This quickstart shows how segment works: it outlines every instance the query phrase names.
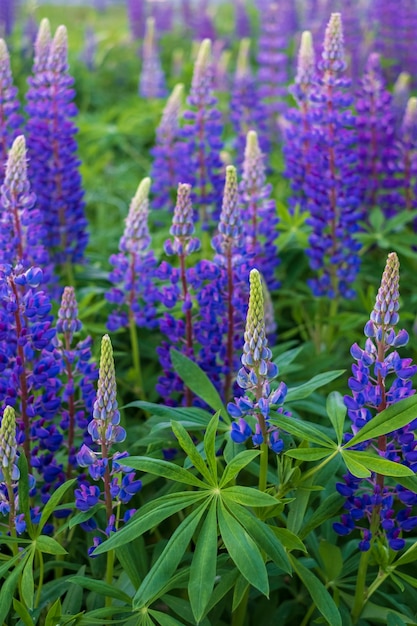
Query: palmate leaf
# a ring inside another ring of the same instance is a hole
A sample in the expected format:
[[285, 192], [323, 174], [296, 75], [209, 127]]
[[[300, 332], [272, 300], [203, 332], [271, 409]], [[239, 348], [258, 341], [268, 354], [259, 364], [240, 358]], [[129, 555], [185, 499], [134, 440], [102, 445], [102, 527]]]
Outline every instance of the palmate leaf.
[[312, 423], [298, 420], [294, 418], [289, 418], [286, 416], [279, 413], [274, 413], [272, 411], [269, 421], [290, 434], [303, 440], [318, 444], [320, 446], [329, 448], [333, 450], [336, 449], [336, 444], [328, 436], [321, 432], [319, 428]]
[[239, 472], [256, 458], [260, 454], [260, 450], [244, 450], [236, 455], [227, 465], [223, 473], [219, 484], [220, 488], [224, 486], [231, 481], [235, 479]]
[[181, 510], [198, 502], [207, 497], [207, 492], [181, 492], [163, 496], [146, 504], [132, 517], [126, 525], [116, 533], [112, 535], [95, 549], [94, 556], [126, 544], [133, 540], [145, 532], [155, 527], [164, 520]]
[[218, 531], [217, 530], [217, 502], [213, 501], [210, 506], [198, 537], [190, 570], [190, 575], [188, 589], [189, 598], [192, 610], [197, 623], [201, 621], [213, 590], [216, 576]]
[[150, 474], [154, 474], [176, 482], [186, 484], [200, 488], [207, 488], [208, 485], [196, 477], [188, 470], [168, 461], [143, 456], [133, 457], [128, 458], [127, 463], [128, 467]]
[[154, 599], [156, 599], [160, 591], [169, 580], [176, 569], [183, 556], [192, 537], [210, 501], [208, 500], [192, 511], [176, 529], [170, 538], [163, 551], [145, 578], [136, 593], [133, 599], [133, 608], [137, 610], [145, 606]]
[[131, 602], [131, 598], [126, 593], [112, 585], [100, 580], [97, 580], [87, 577], [77, 575], [69, 578], [69, 582], [80, 586], [91, 591], [96, 592], [99, 596], [106, 597], [110, 597], [121, 601], [130, 606]]
[[[57, 506], [68, 490], [73, 486], [77, 479], [74, 478], [65, 482], [56, 489], [52, 494], [50, 498], [43, 508], [42, 514], [37, 528], [37, 532], [40, 536], [42, 530], [48, 519], [52, 514], [55, 510]], [[71, 508], [70, 504], [68, 508]]]
[[[402, 464], [387, 460], [376, 455], [363, 452], [347, 450], [343, 450], [342, 455], [349, 470], [351, 470], [348, 464], [361, 474], [359, 475], [352, 472], [356, 477], [364, 477], [369, 476], [371, 471], [386, 476], [415, 476], [414, 472], [409, 468]], [[364, 473], [363, 467], [368, 472], [365, 476], [361, 475]]]
[[209, 484], [215, 486], [217, 482], [211, 473], [202, 457], [197, 450], [190, 436], [182, 425], [176, 422], [171, 422], [172, 430], [177, 439], [180, 446], [188, 456], [190, 460], [195, 467], [202, 475]]
[[417, 415], [417, 395], [414, 395], [393, 404], [379, 413], [360, 429], [360, 431], [342, 447], [349, 448], [363, 442], [394, 431], [399, 429], [405, 426], [415, 419]]
[[216, 435], [219, 423], [219, 412], [217, 412], [210, 421], [207, 427], [203, 442], [205, 455], [208, 467], [209, 467], [210, 473], [213, 478], [215, 484], [217, 484], [217, 468], [216, 445]]
[[170, 353], [172, 364], [174, 369], [189, 389], [216, 411], [219, 411], [224, 421], [230, 425], [230, 418], [223, 403], [219, 394], [213, 384], [202, 369], [194, 362], [186, 356], [171, 347]]
[[237, 486], [233, 486], [222, 489], [221, 494], [222, 499], [232, 506], [234, 505], [231, 503], [237, 503], [249, 507], [274, 507], [280, 502], [276, 498], [253, 487]]
[[347, 409], [344, 403], [342, 395], [338, 392], [334, 391], [329, 394], [326, 403], [326, 409], [327, 413], [335, 431], [338, 445], [342, 443], [343, 434], [345, 418], [347, 411]]
[[267, 596], [269, 593], [269, 582], [265, 564], [259, 549], [256, 544], [240, 523], [230, 514], [221, 502], [218, 511], [218, 518], [221, 535], [226, 548], [231, 558], [240, 572], [250, 584]]
[[233, 506], [230, 511], [253, 539], [256, 543], [267, 555], [275, 564], [285, 572], [291, 574], [291, 565], [287, 554], [273, 528], [264, 522], [260, 521], [257, 517], [241, 506]]
[[298, 460], [307, 461], [311, 461], [320, 460], [333, 454], [333, 451], [328, 448], [318, 448], [300, 448], [286, 451], [285, 454], [287, 456]]
[[318, 610], [330, 626], [342, 626], [342, 620], [338, 609], [333, 599], [324, 585], [317, 577], [298, 560], [291, 556], [290, 557], [294, 569], [308, 591]]
[[288, 403], [305, 398], [312, 394], [317, 389], [331, 382], [343, 374], [346, 370], [333, 370], [335, 371], [324, 372], [315, 376], [310, 380], [303, 384], [293, 388], [289, 388], [287, 393], [285, 402]]

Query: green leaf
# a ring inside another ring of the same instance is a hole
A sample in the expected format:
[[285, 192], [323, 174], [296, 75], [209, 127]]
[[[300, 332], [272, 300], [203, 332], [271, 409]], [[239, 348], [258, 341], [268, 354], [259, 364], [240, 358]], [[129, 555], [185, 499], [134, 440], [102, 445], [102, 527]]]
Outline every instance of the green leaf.
[[96, 593], [103, 598], [108, 597], [114, 598], [123, 602], [131, 606], [131, 597], [127, 594], [116, 587], [103, 581], [77, 575], [69, 578], [69, 582], [80, 586]]
[[342, 626], [342, 620], [338, 609], [333, 599], [324, 585], [312, 572], [303, 565], [297, 559], [290, 555], [290, 559], [294, 569], [308, 591], [317, 609], [328, 623], [330, 626]]
[[[128, 545], [119, 546], [116, 550], [116, 556], [120, 563], [123, 569], [127, 574], [135, 589], [139, 587], [149, 569], [148, 556], [143, 535], [130, 541]], [[136, 554], [133, 560], [132, 558], [132, 553]]]
[[58, 598], [49, 609], [45, 619], [45, 626], [54, 626], [59, 623], [62, 616], [62, 609], [61, 602], [60, 598]]
[[392, 461], [387, 460], [376, 455], [358, 451], [349, 451], [343, 451], [343, 455], [344, 459], [348, 454], [350, 460], [354, 460], [373, 472], [386, 476], [415, 476], [414, 472], [406, 466]]
[[[0, 578], [5, 577], [9, 569], [13, 566], [19, 561], [20, 561], [22, 557], [22, 553], [18, 553], [12, 557], [7, 558], [7, 560], [1, 565], [0, 566]], [[0, 546], [4, 541], [5, 537], [1, 536]], [[21, 538], [17, 538], [18, 541]]]
[[278, 367], [280, 374], [282, 375], [288, 367], [296, 358], [304, 348], [304, 346], [299, 346], [289, 350], [281, 354], [274, 359], [274, 362]]
[[0, 590], [0, 624], [4, 623], [11, 607], [15, 590], [17, 586], [20, 575], [27, 562], [27, 554], [17, 565], [9, 574], [1, 585]]
[[161, 626], [184, 626], [182, 622], [180, 622], [171, 616], [170, 617], [167, 613], [163, 613], [152, 609], [148, 609], [149, 614], [157, 620], [157, 623]]
[[280, 503], [276, 498], [253, 487], [233, 486], [221, 490], [221, 497], [226, 501], [231, 501], [249, 507], [268, 507], [275, 506]]
[[340, 494], [336, 493], [333, 493], [321, 502], [317, 509], [315, 509], [310, 518], [306, 520], [299, 533], [299, 537], [302, 539], [306, 537], [310, 532], [339, 513], [344, 501]]
[[407, 489], [415, 493], [417, 493], [417, 477], [416, 475], [412, 477], [406, 476], [408, 477], [397, 477], [397, 482]]
[[[75, 614], [79, 613], [82, 609], [82, 605], [84, 592], [82, 586], [75, 584], [70, 584], [67, 592], [66, 592], [64, 600], [62, 604], [62, 614]], [[76, 575], [84, 577], [86, 568], [85, 564], [79, 568], [79, 569]]]
[[204, 436], [204, 449], [206, 457], [206, 461], [209, 467], [211, 475], [212, 475], [216, 484], [217, 484], [217, 468], [216, 445], [215, 447], [217, 428], [218, 430], [219, 418], [219, 412], [217, 412], [210, 421]]
[[304, 461], [311, 461], [320, 460], [333, 454], [332, 450], [328, 448], [298, 448], [296, 449], [291, 449], [286, 451], [285, 455], [292, 458]]
[[42, 513], [37, 530], [38, 534], [40, 534], [42, 530], [48, 519], [55, 510], [57, 506], [69, 488], [73, 486], [77, 479], [74, 478], [66, 482], [59, 486], [57, 490], [53, 492], [50, 498], [44, 507]]
[[33, 564], [35, 552], [32, 548], [27, 558], [25, 566], [22, 573], [21, 580], [22, 597], [28, 609], [33, 609], [34, 605], [34, 587]]
[[226, 548], [231, 558], [241, 573], [250, 584], [267, 596], [269, 593], [269, 583], [266, 568], [261, 554], [257, 546], [250, 536], [242, 526], [226, 509], [221, 501], [218, 513], [218, 517], [221, 535]]
[[201, 529], [197, 540], [191, 565], [188, 592], [192, 610], [197, 623], [201, 621], [210, 598], [214, 587], [216, 573], [218, 532], [217, 531], [217, 518], [216, 514], [217, 504], [214, 500], [209, 509]]
[[339, 547], [323, 539], [322, 539], [319, 546], [319, 552], [322, 563], [323, 561], [324, 570], [327, 576], [327, 580], [332, 581], [336, 580], [343, 570], [343, 560], [342, 553]]
[[415, 419], [417, 411], [417, 396], [415, 395], [399, 401], [385, 409], [374, 417], [366, 424], [362, 427], [358, 433], [344, 445], [344, 448], [349, 448], [363, 442], [397, 430], [405, 426]]
[[25, 605], [15, 598], [13, 598], [13, 607], [17, 614], [20, 618], [24, 625], [25, 626], [35, 626], [33, 619]]
[[297, 387], [289, 388], [286, 397], [285, 402], [286, 404], [294, 401], [306, 398], [319, 388], [331, 382], [342, 375], [346, 370], [333, 370], [335, 371], [324, 372], [317, 375], [307, 382]]
[[174, 369], [188, 388], [211, 407], [215, 411], [219, 411], [224, 421], [230, 425], [230, 418], [216, 389], [203, 370], [189, 358], [172, 348], [171, 347], [170, 353], [172, 364]]
[[306, 548], [304, 544], [299, 537], [288, 529], [274, 526], [270, 526], [271, 530], [281, 543], [288, 551], [297, 550], [307, 552]]
[[70, 529], [77, 525], [78, 525], [90, 519], [94, 516], [95, 513], [101, 509], [105, 508], [104, 504], [99, 503], [87, 511], [78, 513], [71, 518], [68, 525]]
[[272, 412], [269, 421], [283, 430], [303, 440], [318, 444], [323, 447], [327, 447], [332, 449], [336, 449], [336, 444], [326, 435], [319, 430], [315, 425], [309, 422], [303, 421], [293, 418], [289, 418], [282, 414]]
[[233, 592], [232, 612], [235, 612], [237, 608], [241, 603], [249, 587], [247, 580], [240, 574], [236, 581]]
[[53, 538], [46, 535], [40, 535], [36, 540], [36, 548], [44, 553], [56, 555], [62, 555], [67, 554], [67, 551]]
[[145, 606], [151, 601], [155, 600], [163, 587], [169, 580], [175, 571], [182, 558], [202, 516], [207, 507], [210, 502], [205, 502], [196, 509], [190, 513], [176, 529], [162, 552], [143, 581], [136, 593], [133, 599], [133, 609], [138, 610]]
[[172, 422], [171, 424], [172, 430], [178, 441], [181, 447], [187, 454], [191, 462], [206, 480], [211, 485], [217, 485], [217, 482], [211, 474], [202, 457], [197, 450], [191, 438], [185, 429], [180, 423]]
[[211, 418], [211, 414], [204, 410], [198, 407], [171, 407], [159, 404], [143, 401], [134, 401], [122, 407], [125, 408], [134, 407], [141, 408], [148, 413], [156, 416], [165, 418], [169, 421], [163, 423], [164, 428], [169, 428], [171, 419], [178, 421], [187, 422], [201, 428], [206, 428]]
[[246, 530], [256, 543], [280, 569], [289, 574], [291, 573], [291, 565], [288, 556], [277, 535], [274, 531], [274, 527], [270, 527], [267, 523], [260, 520], [249, 511], [240, 506], [234, 506], [232, 512], [238, 521]]
[[145, 532], [159, 525], [162, 521], [181, 510], [198, 502], [202, 499], [207, 497], [207, 493], [182, 492], [173, 494], [169, 494], [148, 503], [139, 510], [124, 527], [110, 537], [95, 549], [94, 555], [100, 554], [127, 544]]
[[173, 481], [201, 488], [207, 488], [207, 484], [198, 479], [192, 472], [166, 460], [149, 458], [144, 456], [128, 457], [127, 463], [128, 467], [150, 474], [158, 475]]
[[407, 623], [402, 620], [400, 616], [395, 614], [395, 613], [390, 612], [388, 613], [387, 614], [387, 626], [408, 626], [405, 624]]
[[342, 456], [347, 468], [351, 474], [359, 478], [365, 478], [371, 476], [371, 471], [362, 464], [356, 460], [351, 456], [350, 452], [345, 450], [341, 449]]
[[400, 565], [404, 565], [406, 564], [415, 562], [417, 559], [417, 540], [411, 547], [407, 549], [407, 550], [401, 557], [394, 561], [395, 562], [391, 565], [396, 567], [397, 569]]
[[[417, 588], [417, 579], [414, 577], [409, 575], [402, 572], [396, 571], [396, 575], [412, 586], [413, 588]], [[393, 574], [391, 574], [392, 578]]]
[[329, 394], [326, 403], [326, 409], [327, 413], [335, 431], [338, 445], [342, 443], [344, 427], [345, 418], [347, 411], [347, 409], [344, 403], [342, 395], [338, 391], [334, 391]]
[[246, 450], [239, 453], [229, 462], [224, 471], [220, 480], [219, 487], [221, 488], [225, 485], [231, 481], [235, 479], [239, 472], [256, 458], [260, 454], [260, 450]]

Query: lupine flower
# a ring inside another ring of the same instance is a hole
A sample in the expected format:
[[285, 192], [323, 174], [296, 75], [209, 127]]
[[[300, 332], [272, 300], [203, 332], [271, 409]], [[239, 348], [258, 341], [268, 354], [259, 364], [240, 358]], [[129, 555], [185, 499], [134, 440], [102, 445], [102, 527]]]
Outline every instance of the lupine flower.
[[268, 444], [271, 449], [278, 454], [283, 449], [284, 445], [277, 430], [272, 428], [269, 423], [269, 418], [271, 405], [281, 406], [284, 402], [287, 391], [286, 383], [281, 382], [275, 391], [271, 391], [270, 383], [278, 374], [278, 367], [271, 361], [272, 353], [268, 346], [265, 330], [263, 293], [261, 276], [257, 269], [252, 269], [250, 273], [250, 294], [244, 339], [243, 353], [241, 359], [243, 367], [239, 371], [237, 379], [238, 384], [246, 394], [239, 398], [235, 398], [235, 402], [227, 405], [229, 414], [237, 421], [232, 424], [231, 434], [232, 440], [238, 443], [243, 443], [251, 434], [254, 445]]
[[170, 32], [173, 30], [174, 6], [171, 0], [160, 0], [157, 2], [151, 2], [151, 15], [155, 21], [155, 25], [158, 32]]
[[178, 183], [180, 166], [184, 145], [179, 141], [180, 135], [180, 128], [179, 123], [183, 97], [183, 85], [178, 83], [175, 87], [170, 96], [164, 109], [161, 121], [156, 131], [156, 141], [155, 146], [151, 149], [151, 153], [154, 158], [152, 169], [152, 177], [154, 181], [154, 187], [153, 192], [154, 196], [153, 205], [155, 209], [168, 208], [172, 205], [172, 196]]
[[82, 324], [78, 317], [78, 307], [73, 287], [65, 287], [61, 300], [56, 327], [58, 338], [57, 350], [61, 352], [63, 364], [62, 369], [65, 373], [65, 379], [63, 384], [60, 429], [67, 433], [68, 461], [66, 474], [68, 479], [71, 475], [72, 469], [76, 464], [74, 440], [77, 427], [87, 445], [93, 442], [87, 432], [88, 421], [87, 416], [91, 413], [95, 396], [94, 382], [97, 378], [97, 368], [92, 362], [91, 346], [92, 342], [90, 336], [80, 341], [74, 346], [73, 341], [74, 335], [82, 329]]
[[218, 228], [218, 232], [211, 242], [216, 253], [214, 261], [220, 270], [217, 289], [223, 301], [224, 311], [223, 317], [224, 337], [224, 347], [220, 355], [222, 366], [222, 371], [225, 375], [224, 396], [227, 400], [231, 394], [232, 375], [236, 368], [237, 352], [240, 348], [241, 336], [247, 309], [248, 294], [247, 287], [247, 276], [253, 257], [253, 253], [249, 245], [245, 247], [245, 240], [243, 234], [242, 210], [239, 201], [238, 186], [236, 169], [229, 165], [226, 169], [226, 177], [222, 207]]
[[309, 174], [306, 178], [304, 189], [311, 215], [307, 221], [312, 227], [312, 233], [309, 238], [310, 247], [307, 251], [310, 261], [310, 267], [319, 274], [308, 282], [315, 296], [327, 296], [333, 299], [340, 295], [351, 299], [355, 294], [352, 284], [359, 270], [360, 260], [358, 253], [361, 245], [354, 239], [354, 233], [359, 229], [358, 222], [363, 217], [356, 173], [356, 154], [354, 148], [355, 135], [353, 131], [355, 120], [350, 111], [345, 108], [351, 104], [351, 98], [346, 91], [349, 81], [343, 76], [346, 66], [344, 54], [342, 26], [340, 14], [334, 13], [331, 17], [326, 30], [321, 66], [322, 73], [315, 111], [315, 130], [309, 147], [311, 163]]
[[5, 406], [0, 426], [0, 514], [9, 516], [9, 528], [12, 533], [16, 526], [16, 514], [18, 506], [18, 502], [17, 487], [20, 474], [17, 464], [18, 457], [17, 452], [16, 429], [15, 410], [10, 406]]
[[237, 0], [235, 7], [235, 33], [239, 39], [250, 37], [251, 31], [251, 26], [250, 21], [245, 3], [245, 0]]
[[343, 7], [343, 18], [344, 36], [348, 57], [348, 71], [352, 82], [356, 83], [362, 74], [363, 68], [363, 63], [366, 56], [366, 51], [363, 43], [364, 39], [364, 35], [361, 23], [357, 0], [344, 0]]
[[249, 55], [250, 39], [242, 39], [240, 43], [238, 57], [237, 66], [232, 86], [230, 110], [230, 117], [236, 137], [235, 142], [235, 151], [239, 165], [243, 160], [247, 133], [251, 130], [257, 131], [261, 147], [264, 153], [269, 153], [270, 149], [270, 144], [268, 128], [267, 113], [265, 106], [261, 100], [259, 93], [257, 81], [250, 70]]
[[91, 26], [86, 26], [84, 33], [84, 44], [83, 49], [78, 58], [85, 64], [86, 68], [90, 71], [94, 71], [96, 68], [97, 39], [96, 34], [94, 30]]
[[133, 323], [140, 327], [154, 328], [157, 324], [155, 304], [158, 298], [154, 283], [155, 272], [157, 263], [153, 252], [150, 248], [151, 240], [148, 227], [148, 223], [150, 178], [146, 178], [141, 181], [131, 202], [124, 232], [119, 244], [120, 253], [112, 255], [110, 259], [113, 269], [109, 276], [110, 282], [114, 285], [106, 294], [106, 299], [117, 306], [109, 316], [107, 328], [112, 331], [128, 326]]
[[[398, 401], [414, 394], [411, 378], [417, 373], [417, 368], [410, 358], [401, 358], [396, 349], [408, 344], [408, 333], [404, 330], [396, 331], [395, 327], [399, 320], [399, 263], [396, 253], [389, 253], [374, 308], [364, 330], [366, 338], [365, 350], [354, 344], [350, 352], [357, 363], [352, 366], [352, 376], [348, 383], [352, 393], [344, 398], [352, 424], [352, 432], [356, 433], [377, 414]], [[378, 536], [387, 542], [391, 549], [398, 550], [406, 544], [400, 535], [404, 531], [408, 531], [417, 526], [417, 517], [412, 516], [412, 506], [417, 503], [417, 495], [398, 485], [394, 486], [385, 484], [385, 476], [374, 474], [366, 481], [354, 477], [348, 472], [344, 477], [344, 482], [336, 486], [339, 492], [346, 497], [345, 508], [347, 512], [342, 516], [341, 521], [334, 524], [334, 529], [338, 534], [345, 535], [358, 527], [363, 537], [359, 545], [360, 550], [367, 551]], [[379, 455], [389, 460], [402, 463], [415, 471], [417, 467], [417, 440], [413, 434], [417, 424], [415, 420], [408, 425], [396, 431], [359, 445], [358, 449], [375, 448]], [[395, 501], [404, 504], [406, 508], [393, 507]], [[347, 434], [347, 441], [353, 436]]]
[[390, 161], [395, 160], [394, 147], [394, 136], [395, 128], [392, 110], [392, 100], [391, 95], [386, 89], [381, 67], [379, 54], [373, 52], [368, 59], [365, 74], [360, 82], [356, 100], [358, 141], [358, 169], [360, 173], [360, 182], [362, 189], [363, 202], [368, 210], [381, 203], [381, 194]]
[[146, 0], [127, 0], [127, 9], [128, 19], [131, 35], [133, 39], [142, 39], [144, 35], [145, 31], [146, 17], [145, 19], [146, 11]]
[[11, 35], [15, 21], [16, 17], [16, 5], [15, 0], [2, 0], [0, 7], [0, 34], [7, 37]]
[[145, 98], [150, 98], [154, 99], [166, 97], [165, 78], [160, 61], [155, 32], [155, 20], [149, 17], [146, 21], [146, 29], [142, 51], [142, 67], [139, 84], [139, 95]]
[[386, 182], [389, 192], [394, 187], [394, 192], [389, 193], [386, 201], [394, 204], [397, 213], [400, 209], [415, 210], [417, 206], [416, 186], [417, 176], [417, 97], [411, 97], [408, 101], [402, 124], [400, 131], [400, 138], [397, 144], [397, 153], [392, 175]]
[[13, 84], [13, 79], [10, 66], [10, 59], [6, 44], [4, 40], [0, 38], [0, 188], [4, 179], [4, 165], [6, 162], [7, 153], [23, 122], [23, 117], [18, 113], [20, 106], [17, 96], [17, 89]]
[[[88, 426], [88, 431], [93, 441], [100, 449], [97, 453], [84, 443], [77, 455], [77, 462], [80, 467], [87, 467], [92, 480], [103, 482], [104, 490], [104, 504], [106, 509], [107, 527], [102, 533], [107, 536], [112, 532], [116, 532], [115, 517], [112, 511], [115, 503], [128, 502], [140, 489], [142, 485], [141, 480], [134, 480], [134, 471], [119, 460], [127, 458], [128, 454], [116, 452], [109, 454], [113, 444], [123, 442], [126, 436], [126, 432], [120, 425], [120, 415], [116, 396], [117, 390], [112, 346], [109, 335], [102, 337], [99, 376], [97, 394], [93, 410], [93, 417]], [[101, 501], [101, 489], [97, 486], [93, 486], [83, 481], [75, 491], [77, 509], [84, 511], [88, 511]], [[84, 527], [85, 530], [95, 530], [97, 527], [95, 522]], [[94, 547], [101, 542], [101, 538], [96, 537], [93, 543]], [[92, 555], [92, 550], [88, 553]]]
[[184, 155], [181, 174], [182, 182], [190, 184], [193, 189], [193, 204], [198, 207], [198, 212], [195, 217], [199, 218], [203, 229], [208, 229], [214, 220], [218, 220], [222, 193], [222, 183], [220, 154], [222, 147], [222, 134], [221, 113], [215, 108], [216, 100], [213, 95], [213, 70], [211, 58], [211, 43], [210, 39], [205, 39], [200, 47], [194, 69], [190, 94], [187, 100], [192, 109], [184, 112], [183, 117], [187, 123], [182, 130], [184, 141]]
[[266, 176], [264, 160], [264, 156], [259, 146], [257, 134], [253, 131], [249, 131], [247, 137], [243, 167], [242, 181], [240, 185], [240, 191], [242, 210], [243, 232], [246, 253], [250, 256], [252, 265], [256, 266], [261, 273], [268, 289], [273, 290], [279, 286], [275, 276], [275, 271], [279, 263], [276, 244], [278, 219], [274, 200], [270, 198], [272, 191], [272, 186], [266, 183]]
[[45, 265], [47, 258], [46, 252], [40, 241], [44, 231], [40, 223], [39, 211], [34, 208], [36, 197], [31, 191], [27, 173], [26, 146], [24, 136], [19, 136], [14, 141], [9, 153], [6, 165], [4, 182], [0, 190], [0, 220], [1, 226], [0, 239], [1, 245], [0, 262], [13, 265], [20, 263], [27, 269], [32, 265]]
[[283, 151], [285, 159], [285, 174], [289, 178], [291, 186], [291, 194], [289, 200], [289, 208], [292, 213], [299, 206], [300, 211], [308, 210], [305, 186], [305, 182], [309, 175], [312, 163], [311, 154], [311, 146], [313, 141], [314, 125], [314, 103], [313, 98], [318, 86], [318, 80], [315, 67], [316, 66], [312, 35], [310, 31], [303, 31], [298, 57], [297, 71], [294, 83], [289, 90], [298, 105], [298, 109], [289, 108], [286, 113], [283, 128]]
[[88, 239], [86, 228], [87, 224], [84, 212], [83, 192], [78, 168], [80, 163], [76, 154], [77, 148], [75, 137], [77, 130], [72, 120], [78, 111], [72, 101], [74, 94], [72, 77], [68, 74], [67, 51], [67, 33], [64, 25], [58, 28], [52, 42], [50, 42], [49, 24], [44, 19], [41, 24], [35, 48], [34, 77], [28, 80], [30, 87], [27, 94], [27, 105], [26, 110], [29, 115], [27, 127], [31, 182], [37, 197], [37, 204], [45, 231], [41, 241], [48, 250], [53, 265], [69, 265], [82, 262]]
[[281, 2], [272, 1], [265, 8], [261, 17], [261, 30], [258, 49], [258, 79], [260, 87], [260, 96], [266, 107], [273, 131], [275, 130], [277, 115], [284, 111], [284, 98], [286, 94], [286, 85], [288, 78], [288, 59], [287, 50], [295, 30], [294, 15], [294, 3], [290, 0], [281, 0]]

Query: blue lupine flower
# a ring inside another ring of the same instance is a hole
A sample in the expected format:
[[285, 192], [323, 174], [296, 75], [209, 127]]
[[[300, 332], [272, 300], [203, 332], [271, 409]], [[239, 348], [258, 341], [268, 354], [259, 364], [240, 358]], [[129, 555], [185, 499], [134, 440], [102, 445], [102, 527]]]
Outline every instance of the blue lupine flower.
[[[405, 345], [409, 339], [405, 330], [395, 331], [399, 318], [399, 263], [396, 253], [389, 253], [373, 311], [365, 328], [366, 341], [364, 350], [354, 343], [351, 353], [357, 363], [352, 366], [353, 375], [348, 382], [351, 392], [344, 399], [352, 425], [352, 430], [355, 434], [378, 413], [394, 403], [415, 393], [411, 379], [417, 372], [417, 368], [409, 358], [401, 358], [395, 348]], [[362, 539], [358, 548], [363, 551], [369, 550], [373, 541], [378, 537], [384, 538], [392, 550], [399, 550], [406, 544], [400, 535], [415, 527], [410, 508], [417, 502], [417, 495], [400, 486], [387, 485], [383, 476], [374, 473], [366, 482], [348, 473], [342, 477], [345, 481], [336, 485], [337, 490], [346, 498], [344, 507], [348, 512], [342, 516], [341, 523], [334, 523], [335, 532], [345, 535], [357, 528], [361, 529]], [[381, 438], [377, 442], [367, 441], [358, 445], [357, 449], [376, 448], [380, 456], [392, 461], [402, 463], [414, 470], [416, 466], [414, 453], [417, 443], [414, 433], [417, 421], [413, 420], [410, 424]], [[407, 507], [395, 512], [394, 503], [395, 498]], [[347, 434], [346, 441], [353, 436]], [[364, 525], [367, 520], [371, 527]]]
[[[238, 419], [238, 423], [233, 422], [231, 430], [231, 439], [237, 443], [243, 443], [252, 433], [252, 440], [255, 446], [265, 443], [278, 454], [283, 448], [283, 442], [277, 430], [272, 427], [269, 422], [269, 413], [271, 405], [280, 404], [284, 402], [287, 390], [285, 383], [281, 382], [277, 391], [271, 392], [270, 382], [278, 375], [278, 367], [271, 361], [272, 353], [268, 346], [265, 330], [262, 280], [259, 271], [253, 268], [250, 273], [250, 294], [244, 339], [243, 353], [241, 359], [243, 367], [239, 371], [237, 382], [240, 387], [245, 390], [245, 395], [228, 404], [227, 408], [231, 416]], [[254, 434], [251, 425], [247, 420], [251, 418], [256, 420]]]
[[165, 77], [162, 68], [157, 46], [155, 30], [155, 20], [151, 17], [146, 20], [146, 27], [142, 51], [142, 67], [139, 84], [139, 93], [141, 97], [154, 99], [166, 97]]

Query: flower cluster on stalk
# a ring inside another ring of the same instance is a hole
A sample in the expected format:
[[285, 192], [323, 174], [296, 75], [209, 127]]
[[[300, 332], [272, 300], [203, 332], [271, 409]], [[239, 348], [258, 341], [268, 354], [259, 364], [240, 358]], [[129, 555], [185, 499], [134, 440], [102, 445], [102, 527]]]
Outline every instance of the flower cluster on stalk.
[[[79, 510], [85, 512], [91, 510], [99, 502], [104, 504], [106, 512], [107, 526], [105, 530], [101, 530], [101, 535], [105, 536], [116, 531], [121, 520], [117, 517], [121, 503], [126, 504], [142, 487], [141, 481], [135, 478], [135, 472], [124, 463], [128, 453], [112, 451], [113, 445], [123, 442], [126, 436], [126, 432], [120, 424], [120, 414], [116, 397], [117, 391], [112, 345], [109, 336], [105, 335], [102, 339], [98, 385], [96, 398], [93, 409], [92, 418], [88, 425], [88, 431], [95, 448], [83, 444], [76, 456], [79, 467], [86, 467], [90, 476], [95, 482], [102, 484], [102, 489], [97, 484], [93, 485], [85, 480], [81, 480], [75, 492], [75, 504]], [[93, 516], [81, 524], [83, 530], [94, 531], [99, 527]], [[93, 546], [89, 551], [91, 555], [96, 546], [102, 541], [102, 536], [94, 537]], [[125, 513], [123, 520], [127, 521], [134, 511], [130, 510]], [[113, 511], [116, 506], [116, 515]]]
[[288, 388], [282, 381], [275, 390], [271, 390], [271, 382], [278, 374], [278, 368], [272, 361], [272, 354], [266, 337], [264, 315], [264, 302], [261, 276], [257, 269], [252, 269], [250, 273], [250, 293], [244, 340], [243, 352], [241, 360], [243, 366], [239, 371], [237, 378], [237, 383], [244, 391], [244, 395], [227, 404], [229, 414], [237, 421], [232, 423], [231, 438], [236, 443], [244, 443], [250, 436], [255, 446], [265, 443], [277, 454], [283, 450], [284, 444], [277, 429], [271, 426], [269, 422], [271, 406], [278, 407], [278, 412], [284, 412], [283, 406]]
[[13, 79], [10, 64], [10, 59], [6, 43], [3, 39], [0, 39], [0, 187], [4, 179], [4, 164], [6, 163], [7, 155], [13, 141], [17, 135], [24, 119], [19, 113], [20, 105], [17, 96], [17, 89], [13, 84]]
[[[352, 367], [352, 376], [348, 382], [351, 392], [344, 399], [352, 425], [352, 432], [356, 433], [377, 414], [389, 406], [414, 394], [412, 379], [417, 372], [417, 366], [412, 364], [412, 359], [400, 357], [397, 350], [408, 343], [408, 332], [395, 329], [399, 319], [399, 263], [396, 253], [389, 253], [374, 308], [364, 330], [366, 338], [364, 350], [356, 344], [352, 345], [351, 353], [356, 362]], [[337, 489], [346, 499], [344, 507], [346, 511], [339, 522], [332, 525], [339, 535], [347, 535], [356, 528], [360, 530], [362, 537], [358, 547], [364, 551], [370, 549], [372, 542], [379, 538], [395, 551], [403, 548], [405, 544], [402, 534], [417, 527], [417, 516], [413, 514], [413, 506], [417, 504], [417, 495], [401, 486], [387, 483], [384, 476], [374, 473], [367, 479], [358, 479], [348, 472], [343, 478], [345, 482], [336, 484]], [[417, 423], [417, 419], [406, 426], [386, 435], [379, 437], [377, 441], [371, 440], [358, 445], [357, 449], [375, 449], [380, 456], [388, 460], [404, 464], [415, 471], [417, 467], [417, 440], [414, 433]], [[347, 435], [347, 442], [353, 435]]]

